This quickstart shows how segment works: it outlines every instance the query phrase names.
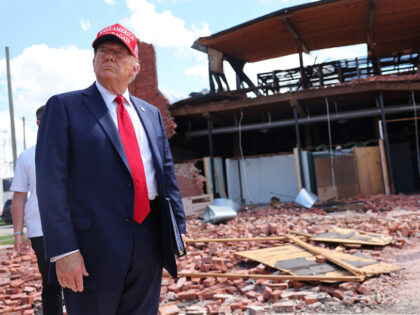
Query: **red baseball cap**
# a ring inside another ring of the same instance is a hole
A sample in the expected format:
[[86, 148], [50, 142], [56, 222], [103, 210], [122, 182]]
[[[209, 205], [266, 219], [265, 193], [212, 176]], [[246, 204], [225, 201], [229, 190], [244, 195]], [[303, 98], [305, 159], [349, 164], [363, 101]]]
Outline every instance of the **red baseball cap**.
[[138, 59], [138, 54], [137, 39], [135, 35], [127, 29], [119, 24], [114, 24], [103, 29], [99, 31], [96, 38], [92, 44], [93, 48], [96, 49], [99, 45], [101, 43], [107, 40], [113, 39], [117, 39], [123, 43], [128, 49], [135, 58]]

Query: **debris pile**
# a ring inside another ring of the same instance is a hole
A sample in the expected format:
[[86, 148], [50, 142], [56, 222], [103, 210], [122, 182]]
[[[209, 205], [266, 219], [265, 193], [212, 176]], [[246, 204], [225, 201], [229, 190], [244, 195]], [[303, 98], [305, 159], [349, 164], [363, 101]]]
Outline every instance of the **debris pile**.
[[[172, 279], [166, 274], [162, 280], [160, 314], [244, 314], [260, 314], [290, 312], [318, 312], [341, 313], [352, 307], [352, 312], [365, 312], [372, 308], [384, 306], [394, 302], [391, 292], [404, 280], [404, 272], [394, 272], [374, 277], [364, 274], [365, 281], [358, 281], [356, 275], [350, 273], [338, 275], [339, 281], [331, 282], [298, 280], [301, 275], [295, 269], [288, 273], [284, 265], [269, 264], [248, 258], [252, 254], [258, 256], [261, 251], [278, 247], [291, 248], [296, 245], [285, 236], [291, 233], [312, 246], [336, 253], [339, 258], [348, 253], [363, 260], [373, 260], [382, 264], [395, 257], [394, 253], [409, 245], [420, 237], [420, 196], [381, 196], [348, 200], [339, 207], [341, 211], [331, 211], [320, 204], [310, 209], [300, 208], [293, 204], [274, 204], [245, 211], [239, 211], [237, 216], [222, 224], [211, 224], [194, 215], [187, 220], [188, 241], [187, 246], [187, 256], [178, 259], [179, 279]], [[40, 307], [41, 291], [41, 277], [37, 269], [36, 258], [32, 250], [20, 256], [11, 248], [0, 250], [0, 314], [34, 314], [34, 310]], [[357, 230], [356, 238], [363, 239], [371, 233], [380, 233], [386, 239], [392, 236], [392, 242], [385, 246], [369, 246], [346, 242], [339, 243], [315, 241], [318, 234], [325, 238], [332, 230], [347, 233], [345, 229]], [[309, 258], [324, 266], [332, 263], [321, 253]], [[370, 266], [359, 266], [361, 271]], [[347, 276], [352, 281], [345, 281]]]
[[39, 306], [41, 302], [41, 292], [42, 288], [41, 281], [41, 276], [38, 270], [36, 257], [33, 251], [28, 251], [23, 255], [18, 255], [13, 248], [7, 248], [0, 251], [0, 314], [12, 314], [33, 315], [35, 307]]
[[[160, 314], [229, 314], [241, 314], [246, 311], [250, 314], [261, 314], [277, 312], [311, 311], [320, 312], [338, 311], [342, 307], [351, 307], [362, 310], [391, 302], [390, 293], [401, 278], [401, 273], [396, 272], [372, 278], [365, 281], [318, 282], [296, 281], [290, 274], [262, 263], [242, 257], [235, 253], [247, 251], [255, 251], [290, 244], [286, 237], [278, 237], [295, 230], [302, 235], [314, 235], [329, 232], [332, 227], [357, 230], [360, 234], [377, 233], [394, 237], [390, 246], [361, 246], [357, 244], [338, 244], [323, 242], [316, 242], [308, 238], [307, 243], [341, 253], [362, 255], [380, 262], [390, 256], [388, 248], [400, 248], [410, 243], [410, 237], [420, 237], [420, 196], [380, 196], [348, 200], [349, 204], [357, 199], [359, 208], [353, 206], [351, 211], [338, 211], [329, 213], [320, 207], [308, 209], [299, 208], [292, 204], [277, 204], [264, 207], [257, 207], [247, 212], [239, 212], [238, 216], [223, 224], [215, 225], [204, 223], [199, 217], [190, 217], [187, 226], [188, 235], [194, 242], [187, 241], [187, 251], [188, 255], [178, 260], [178, 267], [181, 276], [175, 280], [165, 276], [162, 285]], [[252, 239], [272, 237], [278, 240], [257, 241]], [[325, 263], [327, 258], [317, 254], [316, 260]], [[288, 275], [291, 280], [282, 280], [275, 277]], [[238, 241], [239, 237], [246, 240]]]

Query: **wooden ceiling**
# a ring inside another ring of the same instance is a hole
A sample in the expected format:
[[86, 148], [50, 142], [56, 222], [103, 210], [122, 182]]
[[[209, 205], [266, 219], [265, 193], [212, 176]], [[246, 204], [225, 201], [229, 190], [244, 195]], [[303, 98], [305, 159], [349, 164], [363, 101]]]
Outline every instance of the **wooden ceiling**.
[[207, 37], [198, 38], [199, 44], [206, 46], [247, 62], [254, 62], [287, 55], [297, 53], [300, 48], [297, 38], [301, 41], [303, 49], [309, 51], [355, 44], [368, 43], [375, 55], [380, 56], [391, 55], [401, 52], [420, 51], [420, 0], [324, 0], [280, 10]]

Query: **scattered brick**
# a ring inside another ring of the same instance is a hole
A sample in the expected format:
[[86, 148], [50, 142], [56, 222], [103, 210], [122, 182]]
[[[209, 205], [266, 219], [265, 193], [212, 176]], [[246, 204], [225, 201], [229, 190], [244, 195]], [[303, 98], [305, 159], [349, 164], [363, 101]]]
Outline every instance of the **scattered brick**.
[[161, 305], [160, 304], [159, 309], [158, 314], [161, 315], [175, 315], [179, 314], [179, 309], [176, 304], [172, 303], [173, 304]]

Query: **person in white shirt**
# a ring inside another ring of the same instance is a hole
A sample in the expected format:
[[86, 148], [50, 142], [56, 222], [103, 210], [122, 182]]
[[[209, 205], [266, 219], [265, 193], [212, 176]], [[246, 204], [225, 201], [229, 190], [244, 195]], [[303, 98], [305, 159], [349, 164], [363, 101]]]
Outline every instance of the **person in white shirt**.
[[[49, 265], [49, 261], [45, 259], [44, 248], [44, 241], [36, 192], [35, 152], [36, 146], [32, 146], [20, 154], [16, 164], [15, 173], [11, 187], [11, 191], [14, 191], [12, 202], [12, 215], [14, 230], [14, 248], [19, 253], [23, 253], [25, 242], [23, 228], [25, 223], [27, 236], [36, 255], [39, 269], [42, 276], [42, 306], [44, 315], [50, 315], [63, 314], [62, 305], [62, 290], [60, 286], [48, 284], [47, 280]], [[37, 124], [39, 124], [44, 106], [41, 106], [36, 112]]]

